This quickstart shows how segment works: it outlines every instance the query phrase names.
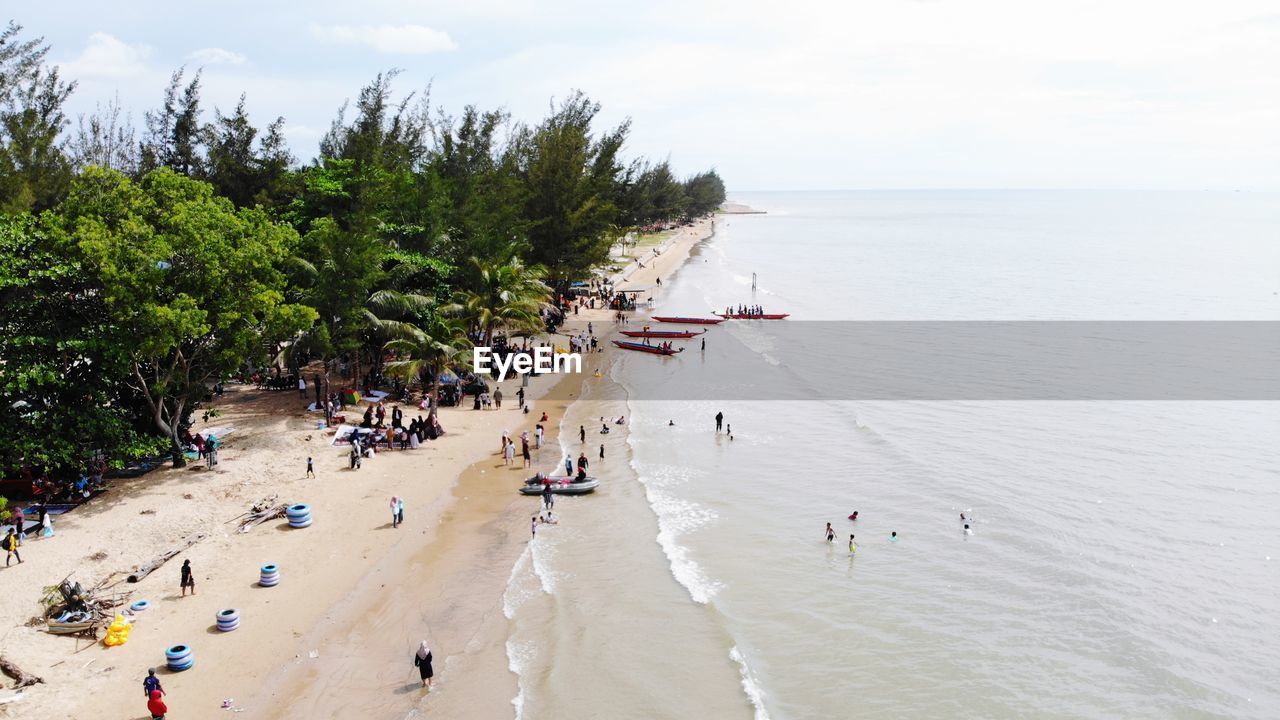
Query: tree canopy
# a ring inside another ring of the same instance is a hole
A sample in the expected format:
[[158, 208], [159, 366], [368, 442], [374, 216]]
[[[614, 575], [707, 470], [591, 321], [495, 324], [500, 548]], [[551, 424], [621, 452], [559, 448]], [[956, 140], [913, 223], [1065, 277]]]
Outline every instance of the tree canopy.
[[300, 163], [286, 143], [284, 117], [256, 124], [251, 98], [242, 95], [231, 109], [207, 103], [200, 68], [177, 68], [135, 131], [132, 112], [110, 97], [72, 123], [63, 108], [77, 86], [45, 62], [50, 47], [12, 22], [0, 32], [0, 300], [0, 398], [18, 421], [0, 426], [0, 475], [27, 467], [72, 469], [98, 449], [115, 465], [163, 446], [178, 454], [179, 436], [214, 381], [240, 374], [248, 364], [282, 362], [295, 369], [307, 361], [341, 359], [348, 368], [385, 368], [407, 379], [426, 380], [453, 364], [468, 343], [539, 329], [562, 291], [606, 262], [613, 244], [631, 229], [706, 215], [724, 200], [724, 184], [713, 169], [680, 179], [669, 161], [626, 156], [631, 121], [601, 127], [599, 104], [576, 90], [551, 105], [545, 118], [522, 122], [503, 110], [468, 106], [454, 114], [432, 105], [430, 91], [401, 93], [396, 70], [381, 73], [339, 108], [316, 156]]

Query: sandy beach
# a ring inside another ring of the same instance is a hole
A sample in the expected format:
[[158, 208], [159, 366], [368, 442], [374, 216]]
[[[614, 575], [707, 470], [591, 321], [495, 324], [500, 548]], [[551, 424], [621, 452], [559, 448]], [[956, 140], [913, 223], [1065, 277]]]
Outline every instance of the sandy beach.
[[[192, 429], [229, 428], [217, 468], [160, 469], [137, 479], [112, 481], [109, 493], [56, 520], [55, 537], [29, 540], [23, 549], [24, 564], [4, 570], [7, 591], [0, 598], [0, 653], [45, 682], [18, 693], [0, 692], [0, 714], [14, 717], [131, 718], [146, 715], [141, 683], [148, 667], [158, 667], [172, 716], [199, 718], [221, 716], [224, 700], [250, 717], [403, 717], [422, 701], [422, 692], [410, 662], [413, 648], [425, 638], [435, 650], [436, 684], [425, 706], [433, 716], [489, 718], [511, 716], [517, 680], [507, 667], [502, 595], [513, 565], [528, 540], [533, 501], [513, 491], [533, 470], [503, 467], [497, 451], [501, 432], [531, 430], [544, 411], [552, 431], [587, 383], [609, 383], [608, 372], [595, 379], [592, 366], [608, 367], [613, 350], [589, 357], [582, 375], [534, 377], [527, 390], [534, 411], [521, 415], [514, 402], [519, 379], [502, 382], [506, 403], [496, 411], [443, 408], [439, 417], [448, 434], [418, 450], [382, 452], [355, 471], [298, 395], [233, 385], [214, 405], [222, 414]], [[88, 587], [116, 571], [129, 571], [196, 533], [206, 537], [139, 583], [112, 587], [153, 605], [138, 615], [127, 644], [117, 647], [46, 634], [36, 622], [42, 588], [69, 576]], [[623, 267], [613, 278], [618, 285], [648, 285], [675, 271], [694, 245], [712, 233], [712, 220], [677, 229], [653, 253]], [[316, 523], [295, 531], [282, 518], [238, 534], [235, 519], [258, 500], [311, 504]], [[185, 673], [164, 670], [165, 648], [184, 643], [193, 647], [197, 665]], [[613, 326], [608, 310], [584, 310], [569, 321], [594, 324], [603, 347]], [[183, 559], [190, 559], [197, 579], [197, 595], [180, 597], [177, 575]], [[214, 616], [223, 608], [239, 609], [243, 624], [233, 633], [218, 632]], [[271, 589], [257, 586], [258, 570], [265, 563], [279, 564], [282, 581]], [[545, 470], [560, 462], [558, 446], [551, 436], [533, 468]], [[392, 529], [388, 502], [394, 494], [406, 499], [406, 522]], [[314, 458], [317, 478], [305, 478], [306, 457]]]

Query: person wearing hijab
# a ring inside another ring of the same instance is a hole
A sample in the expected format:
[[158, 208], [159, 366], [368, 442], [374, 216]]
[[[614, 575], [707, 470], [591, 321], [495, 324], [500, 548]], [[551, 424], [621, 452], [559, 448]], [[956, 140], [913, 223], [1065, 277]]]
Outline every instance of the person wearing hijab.
[[167, 707], [161, 697], [162, 693], [157, 689], [150, 692], [150, 698], [147, 703], [147, 708], [151, 716], [152, 720], [164, 720], [167, 713]]
[[427, 642], [423, 639], [414, 659], [414, 664], [419, 670], [421, 680], [424, 687], [430, 688], [433, 676], [432, 661], [432, 654]]

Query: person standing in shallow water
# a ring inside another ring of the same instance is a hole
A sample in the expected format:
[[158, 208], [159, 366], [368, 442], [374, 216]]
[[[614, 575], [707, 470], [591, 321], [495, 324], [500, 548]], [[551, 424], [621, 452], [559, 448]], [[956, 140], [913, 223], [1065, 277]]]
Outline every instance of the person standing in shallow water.
[[857, 549], [854, 539], [855, 535], [851, 534], [849, 540], [849, 550], [850, 554], [856, 553]]
[[715, 417], [716, 425], [716, 432], [718, 433], [722, 430], [724, 417], [722, 412], [718, 412]]
[[833, 527], [829, 521], [826, 525], [825, 533], [826, 539], [829, 543], [833, 542], [835, 537], [835, 533]]
[[432, 659], [433, 661], [432, 653], [426, 641], [423, 640], [415, 655], [414, 664], [419, 670], [421, 682], [423, 687], [431, 688], [433, 676]]

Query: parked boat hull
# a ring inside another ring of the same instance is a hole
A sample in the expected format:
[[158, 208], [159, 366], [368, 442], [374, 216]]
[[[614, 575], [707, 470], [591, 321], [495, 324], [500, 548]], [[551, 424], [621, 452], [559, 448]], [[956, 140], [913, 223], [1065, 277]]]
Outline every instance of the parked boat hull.
[[684, 348], [670, 349], [652, 345], [646, 345], [642, 343], [620, 341], [614, 340], [614, 345], [620, 348], [653, 354], [668, 356], [682, 352]]

